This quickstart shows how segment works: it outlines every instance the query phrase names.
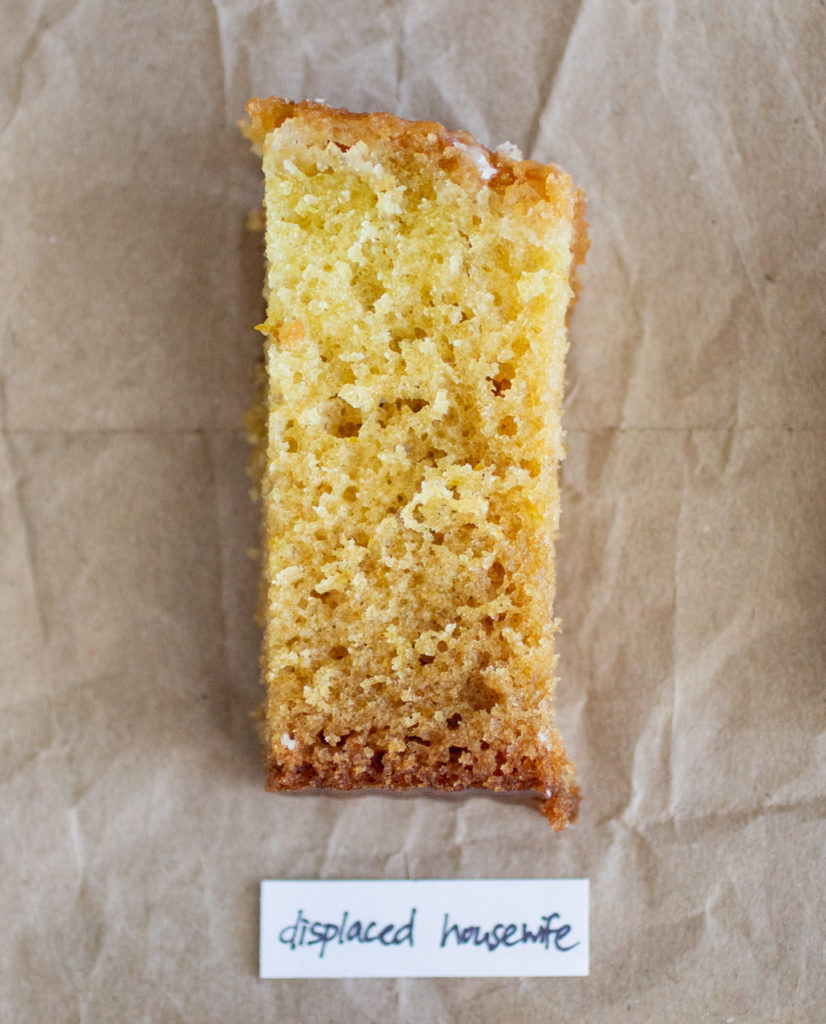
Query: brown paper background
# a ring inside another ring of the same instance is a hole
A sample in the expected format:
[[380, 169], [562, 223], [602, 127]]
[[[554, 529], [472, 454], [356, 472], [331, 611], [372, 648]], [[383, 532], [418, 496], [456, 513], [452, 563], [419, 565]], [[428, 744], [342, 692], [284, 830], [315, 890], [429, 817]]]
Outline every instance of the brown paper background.
[[[13, 1021], [474, 1021], [818, 1022], [826, 1019], [824, 928], [826, 485], [824, 158], [826, 7], [816, 0], [584, 0], [580, 2], [159, 0], [13, 0], [0, 10], [0, 677], [0, 869], [0, 1019]], [[257, 165], [234, 127], [248, 97], [273, 93], [438, 120], [564, 165], [589, 192], [593, 244], [572, 329], [557, 613], [562, 616], [560, 720], [586, 793], [580, 823], [559, 837], [529, 807], [493, 798], [267, 796], [249, 713], [258, 701], [253, 508], [248, 504], [242, 412], [250, 401], [261, 280], [260, 253], [243, 220], [261, 194]], [[375, 878], [589, 876], [592, 884], [592, 975], [586, 979], [263, 982], [257, 978], [257, 887], [261, 878]]]

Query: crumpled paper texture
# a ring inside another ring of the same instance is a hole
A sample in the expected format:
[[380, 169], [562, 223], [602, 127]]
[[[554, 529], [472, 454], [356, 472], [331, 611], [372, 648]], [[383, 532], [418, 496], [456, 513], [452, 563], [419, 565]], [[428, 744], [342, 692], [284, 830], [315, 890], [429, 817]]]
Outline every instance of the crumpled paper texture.
[[[22, 0], [0, 12], [0, 701], [1, 1019], [20, 1021], [472, 1021], [823, 1021], [826, 1009], [822, 921], [826, 803], [826, 599], [824, 263], [825, 6], [813, 0], [580, 2], [229, 0], [108, 4], [87, 0]], [[254, 507], [249, 503], [242, 413], [250, 402], [261, 304], [261, 252], [244, 219], [260, 198], [259, 168], [235, 128], [249, 96], [275, 94], [434, 119], [564, 166], [588, 192], [593, 243], [572, 328], [559, 566], [560, 722], [585, 795], [580, 822], [558, 837], [523, 803], [487, 797], [267, 795], [250, 714], [258, 702]], [[501, 877], [590, 877], [593, 973], [585, 979], [262, 982], [257, 977], [257, 887], [261, 878]]]

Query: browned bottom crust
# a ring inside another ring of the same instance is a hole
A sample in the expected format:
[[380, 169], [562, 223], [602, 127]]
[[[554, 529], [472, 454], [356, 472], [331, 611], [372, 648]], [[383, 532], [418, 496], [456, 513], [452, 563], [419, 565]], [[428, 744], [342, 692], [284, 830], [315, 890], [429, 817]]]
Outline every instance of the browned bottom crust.
[[492, 770], [459, 763], [454, 755], [448, 763], [417, 757], [408, 751], [401, 754], [382, 752], [367, 753], [354, 736], [341, 743], [342, 748], [320, 763], [317, 755], [311, 762], [280, 763], [269, 756], [265, 757], [268, 791], [301, 790], [310, 788], [346, 791], [366, 788], [393, 791], [420, 789], [454, 792], [483, 789], [494, 792], [535, 792], [544, 798], [541, 809], [555, 830], [560, 831], [576, 819], [580, 801], [579, 787], [573, 782], [571, 768], [564, 756], [551, 757], [550, 763], [539, 764], [532, 758], [521, 758], [515, 771], [499, 765], [491, 766]]

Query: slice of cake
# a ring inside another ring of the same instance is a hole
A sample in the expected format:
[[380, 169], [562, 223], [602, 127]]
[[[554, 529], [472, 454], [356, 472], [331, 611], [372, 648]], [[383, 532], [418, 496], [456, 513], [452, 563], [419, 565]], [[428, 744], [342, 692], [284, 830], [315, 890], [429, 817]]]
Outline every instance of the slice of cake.
[[554, 542], [559, 520], [558, 465], [563, 453], [561, 421], [567, 314], [576, 290], [575, 268], [587, 249], [583, 196], [561, 170], [526, 160], [509, 144], [492, 153], [468, 135], [429, 122], [411, 123], [385, 113], [361, 114], [273, 98], [250, 101], [248, 135], [264, 158], [267, 261], [264, 394], [258, 462], [263, 513], [264, 729], [268, 785], [270, 789], [335, 788], [534, 790], [554, 828], [562, 828], [576, 813], [578, 798], [573, 772], [554, 724]]

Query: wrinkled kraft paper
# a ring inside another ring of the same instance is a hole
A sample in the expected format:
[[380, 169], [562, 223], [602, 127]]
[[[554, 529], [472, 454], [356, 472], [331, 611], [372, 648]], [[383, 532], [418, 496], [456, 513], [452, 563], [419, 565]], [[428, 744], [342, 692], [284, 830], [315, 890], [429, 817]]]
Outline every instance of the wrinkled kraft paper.
[[[826, 1018], [823, 936], [825, 590], [824, 125], [826, 7], [815, 0], [761, 2], [404, 0], [220, 0], [129, 4], [82, 0], [18, 0], [0, 11], [0, 418], [0, 673], [2, 692], [0, 1019], [19, 1021], [529, 1021], [814, 1022]], [[440, 121], [564, 166], [588, 192], [593, 244], [571, 333], [557, 611], [565, 623], [560, 645], [560, 724], [580, 773], [585, 798], [579, 824], [557, 836], [531, 807], [504, 799], [265, 794], [251, 713], [258, 702], [254, 507], [249, 503], [243, 413], [250, 401], [261, 311], [261, 242], [243, 226], [261, 194], [259, 167], [235, 127], [248, 97], [274, 93]], [[256, 978], [259, 879], [539, 877], [591, 878], [592, 971], [589, 978], [266, 982]]]

